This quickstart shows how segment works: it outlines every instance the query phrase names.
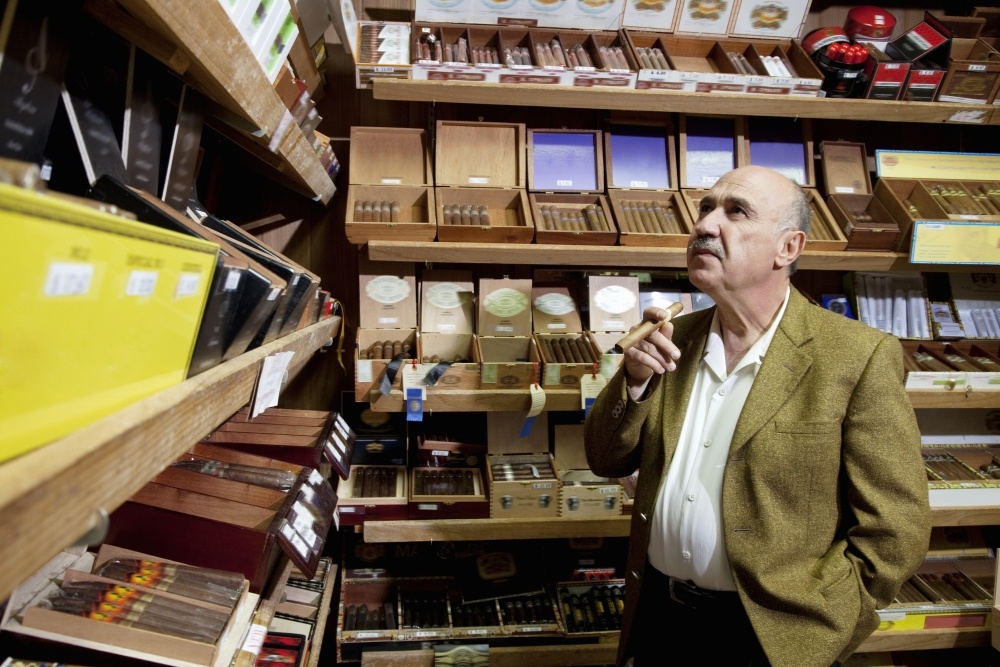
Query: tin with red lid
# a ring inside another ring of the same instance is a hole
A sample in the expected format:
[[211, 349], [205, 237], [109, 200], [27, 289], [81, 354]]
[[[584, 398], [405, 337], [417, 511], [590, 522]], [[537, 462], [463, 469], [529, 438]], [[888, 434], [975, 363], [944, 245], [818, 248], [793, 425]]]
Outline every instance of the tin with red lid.
[[838, 26], [828, 26], [813, 30], [801, 40], [802, 48], [813, 58], [826, 47], [833, 43], [842, 42], [849, 43], [850, 39], [842, 28]]
[[848, 13], [844, 28], [846, 35], [852, 40], [857, 37], [875, 39], [886, 39], [890, 37], [896, 25], [896, 19], [891, 13], [881, 7], [866, 5], [852, 8]]

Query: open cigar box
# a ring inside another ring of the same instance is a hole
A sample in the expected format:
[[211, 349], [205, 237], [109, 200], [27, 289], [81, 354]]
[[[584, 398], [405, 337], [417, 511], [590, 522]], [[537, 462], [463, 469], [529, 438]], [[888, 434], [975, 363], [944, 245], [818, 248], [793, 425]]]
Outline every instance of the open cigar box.
[[364, 576], [350, 576], [350, 572], [345, 570], [338, 609], [337, 632], [338, 660], [360, 659], [360, 645], [398, 641], [400, 632], [398, 614], [398, 585], [395, 579], [378, 572], [369, 572]]
[[438, 121], [435, 146], [438, 240], [449, 242], [530, 243], [535, 235], [525, 189], [525, 165], [524, 156], [525, 126], [521, 123], [499, 123]]
[[668, 123], [648, 123], [609, 121], [604, 130], [604, 148], [608, 197], [619, 231], [619, 244], [624, 245], [667, 247], [683, 247], [687, 244], [692, 224], [686, 207], [681, 203], [677, 192], [679, 184], [672, 126]]
[[604, 158], [603, 133], [599, 130], [574, 130], [534, 129], [528, 131], [528, 180], [529, 198], [535, 223], [537, 243], [580, 245], [616, 245], [618, 235], [604, 191]]
[[638, 278], [633, 276], [590, 275], [588, 279], [589, 307], [590, 324], [589, 335], [600, 354], [600, 373], [609, 379], [617, 370], [623, 361], [624, 355], [612, 353], [614, 346], [629, 330], [631, 326], [639, 324], [642, 320]]
[[[479, 389], [480, 367], [475, 333], [475, 300], [471, 273], [466, 271], [430, 270], [423, 273], [420, 285], [420, 331], [418, 335], [418, 360], [416, 376], [420, 383], [426, 386], [428, 392], [444, 389]], [[408, 374], [411, 369], [407, 368], [403, 371]]]
[[681, 189], [708, 189], [726, 173], [748, 163], [745, 154], [745, 121], [744, 117], [718, 116], [706, 116], [682, 114], [679, 120], [679, 179]]
[[598, 476], [591, 472], [584, 453], [583, 432], [583, 424], [555, 424], [553, 440], [560, 481], [559, 494], [559, 516], [566, 519], [618, 516], [622, 514], [623, 500], [623, 487], [616, 479], [610, 479]]
[[[112, 513], [107, 540], [127, 548], [161, 554], [166, 558], [183, 559], [192, 564], [242, 573], [249, 580], [251, 592], [260, 592], [276, 566], [279, 555], [282, 551], [304, 572], [314, 571], [331, 525], [336, 496], [326, 479], [315, 470], [226, 448], [201, 443], [194, 446], [176, 465], [168, 467]], [[234, 466], [252, 466], [256, 471], [250, 478], [230, 476]]]
[[869, 173], [865, 144], [854, 142], [825, 142], [821, 143], [823, 187], [828, 196], [827, 201], [829, 210], [837, 226], [847, 240], [846, 250], [893, 251], [899, 240], [899, 225], [880, 200], [874, 196]]
[[532, 333], [531, 302], [531, 279], [492, 279], [482, 278], [479, 284], [478, 346], [481, 363], [480, 388], [525, 389], [538, 379], [541, 359]]
[[599, 367], [601, 356], [592, 339], [584, 330], [577, 305], [566, 287], [544, 287], [534, 286], [532, 290], [532, 321], [535, 341], [543, 362], [542, 387], [580, 388], [580, 378], [589, 373], [596, 373]]
[[[231, 663], [256, 607], [259, 596], [249, 592], [246, 580], [232, 573], [217, 573], [234, 584], [233, 594], [224, 601], [192, 597], [198, 590], [185, 587], [183, 595], [171, 591], [181, 590], [180, 580], [168, 590], [142, 585], [139, 581], [155, 579], [156, 562], [167, 569], [179, 562], [155, 555], [123, 549], [106, 543], [97, 554], [75, 547], [60, 553], [14, 591], [6, 607], [1, 625], [11, 652], [24, 641], [24, 650], [79, 664], [136, 664], [161, 664], [185, 667], [192, 665], [223, 667]], [[89, 614], [69, 613], [57, 610], [44, 601], [61, 589], [81, 586], [95, 589], [104, 601]], [[114, 558], [150, 561], [151, 568], [144, 571], [130, 583], [100, 575], [101, 566]], [[166, 627], [152, 615], [144, 622], [144, 612], [154, 607], [174, 610], [184, 616], [198, 617], [204, 614], [203, 623]], [[115, 610], [131, 606], [132, 623], [114, 623]], [[144, 603], [129, 604], [130, 597], [142, 596]]]
[[356, 334], [356, 348], [354, 393], [357, 401], [368, 401], [371, 389], [387, 393], [393, 388], [399, 389], [401, 385], [400, 366], [404, 360], [416, 358], [417, 340], [417, 296], [415, 266], [411, 264], [391, 262], [373, 262], [364, 257], [359, 257], [360, 321]]
[[410, 470], [408, 517], [414, 519], [488, 518], [490, 511], [483, 478], [479, 468], [435, 467], [415, 467]]
[[350, 179], [346, 211], [345, 230], [348, 240], [353, 243], [363, 244], [373, 239], [417, 241], [434, 241], [436, 230], [434, 192], [427, 133], [422, 129], [375, 127], [351, 127]]
[[556, 586], [562, 625], [567, 636], [616, 636], [621, 629], [624, 600], [625, 581], [621, 579], [610, 579], [602, 581], [577, 581], [557, 582]]
[[498, 29], [485, 26], [474, 26], [444, 23], [418, 23], [413, 24], [411, 35], [411, 51], [413, 59], [412, 78], [418, 80], [448, 81], [446, 80], [498, 83], [502, 65]]

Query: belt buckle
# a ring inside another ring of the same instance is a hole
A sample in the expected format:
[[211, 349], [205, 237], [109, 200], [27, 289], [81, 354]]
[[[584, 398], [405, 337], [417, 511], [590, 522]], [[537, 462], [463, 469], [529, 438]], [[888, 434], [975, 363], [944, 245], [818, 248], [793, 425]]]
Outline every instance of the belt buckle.
[[687, 606], [688, 602], [678, 597], [675, 591], [675, 582], [678, 580], [674, 577], [670, 576], [668, 579], [668, 590], [670, 598], [675, 602]]

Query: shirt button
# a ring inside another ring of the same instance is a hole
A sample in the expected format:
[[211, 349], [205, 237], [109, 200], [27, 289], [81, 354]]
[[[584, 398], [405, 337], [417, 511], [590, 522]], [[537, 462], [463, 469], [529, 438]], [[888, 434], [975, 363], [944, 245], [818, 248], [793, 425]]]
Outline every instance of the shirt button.
[[696, 494], [694, 493], [690, 493], [686, 496], [688, 501], [694, 501], [696, 497]]
[[721, 388], [720, 390], [719, 388], [719, 395], [724, 396], [725, 396], [727, 391], [725, 388]]
[[710, 447], [711, 443], [712, 445], [712, 441], [713, 440], [709, 439], [704, 442], [704, 447]]
[[681, 555], [684, 560], [690, 560], [691, 556], [690, 552], [686, 550], [685, 550], [681, 552]]

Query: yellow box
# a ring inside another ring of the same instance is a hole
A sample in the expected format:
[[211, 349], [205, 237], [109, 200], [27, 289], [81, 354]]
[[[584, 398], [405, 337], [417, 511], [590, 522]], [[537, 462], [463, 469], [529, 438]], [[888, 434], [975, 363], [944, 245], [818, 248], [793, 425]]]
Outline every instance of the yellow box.
[[215, 266], [218, 245], [102, 213], [94, 209], [0, 183], [0, 223], [4, 228], [6, 253], [0, 267], [2, 335], [0, 339], [0, 461], [24, 453], [185, 379]]

